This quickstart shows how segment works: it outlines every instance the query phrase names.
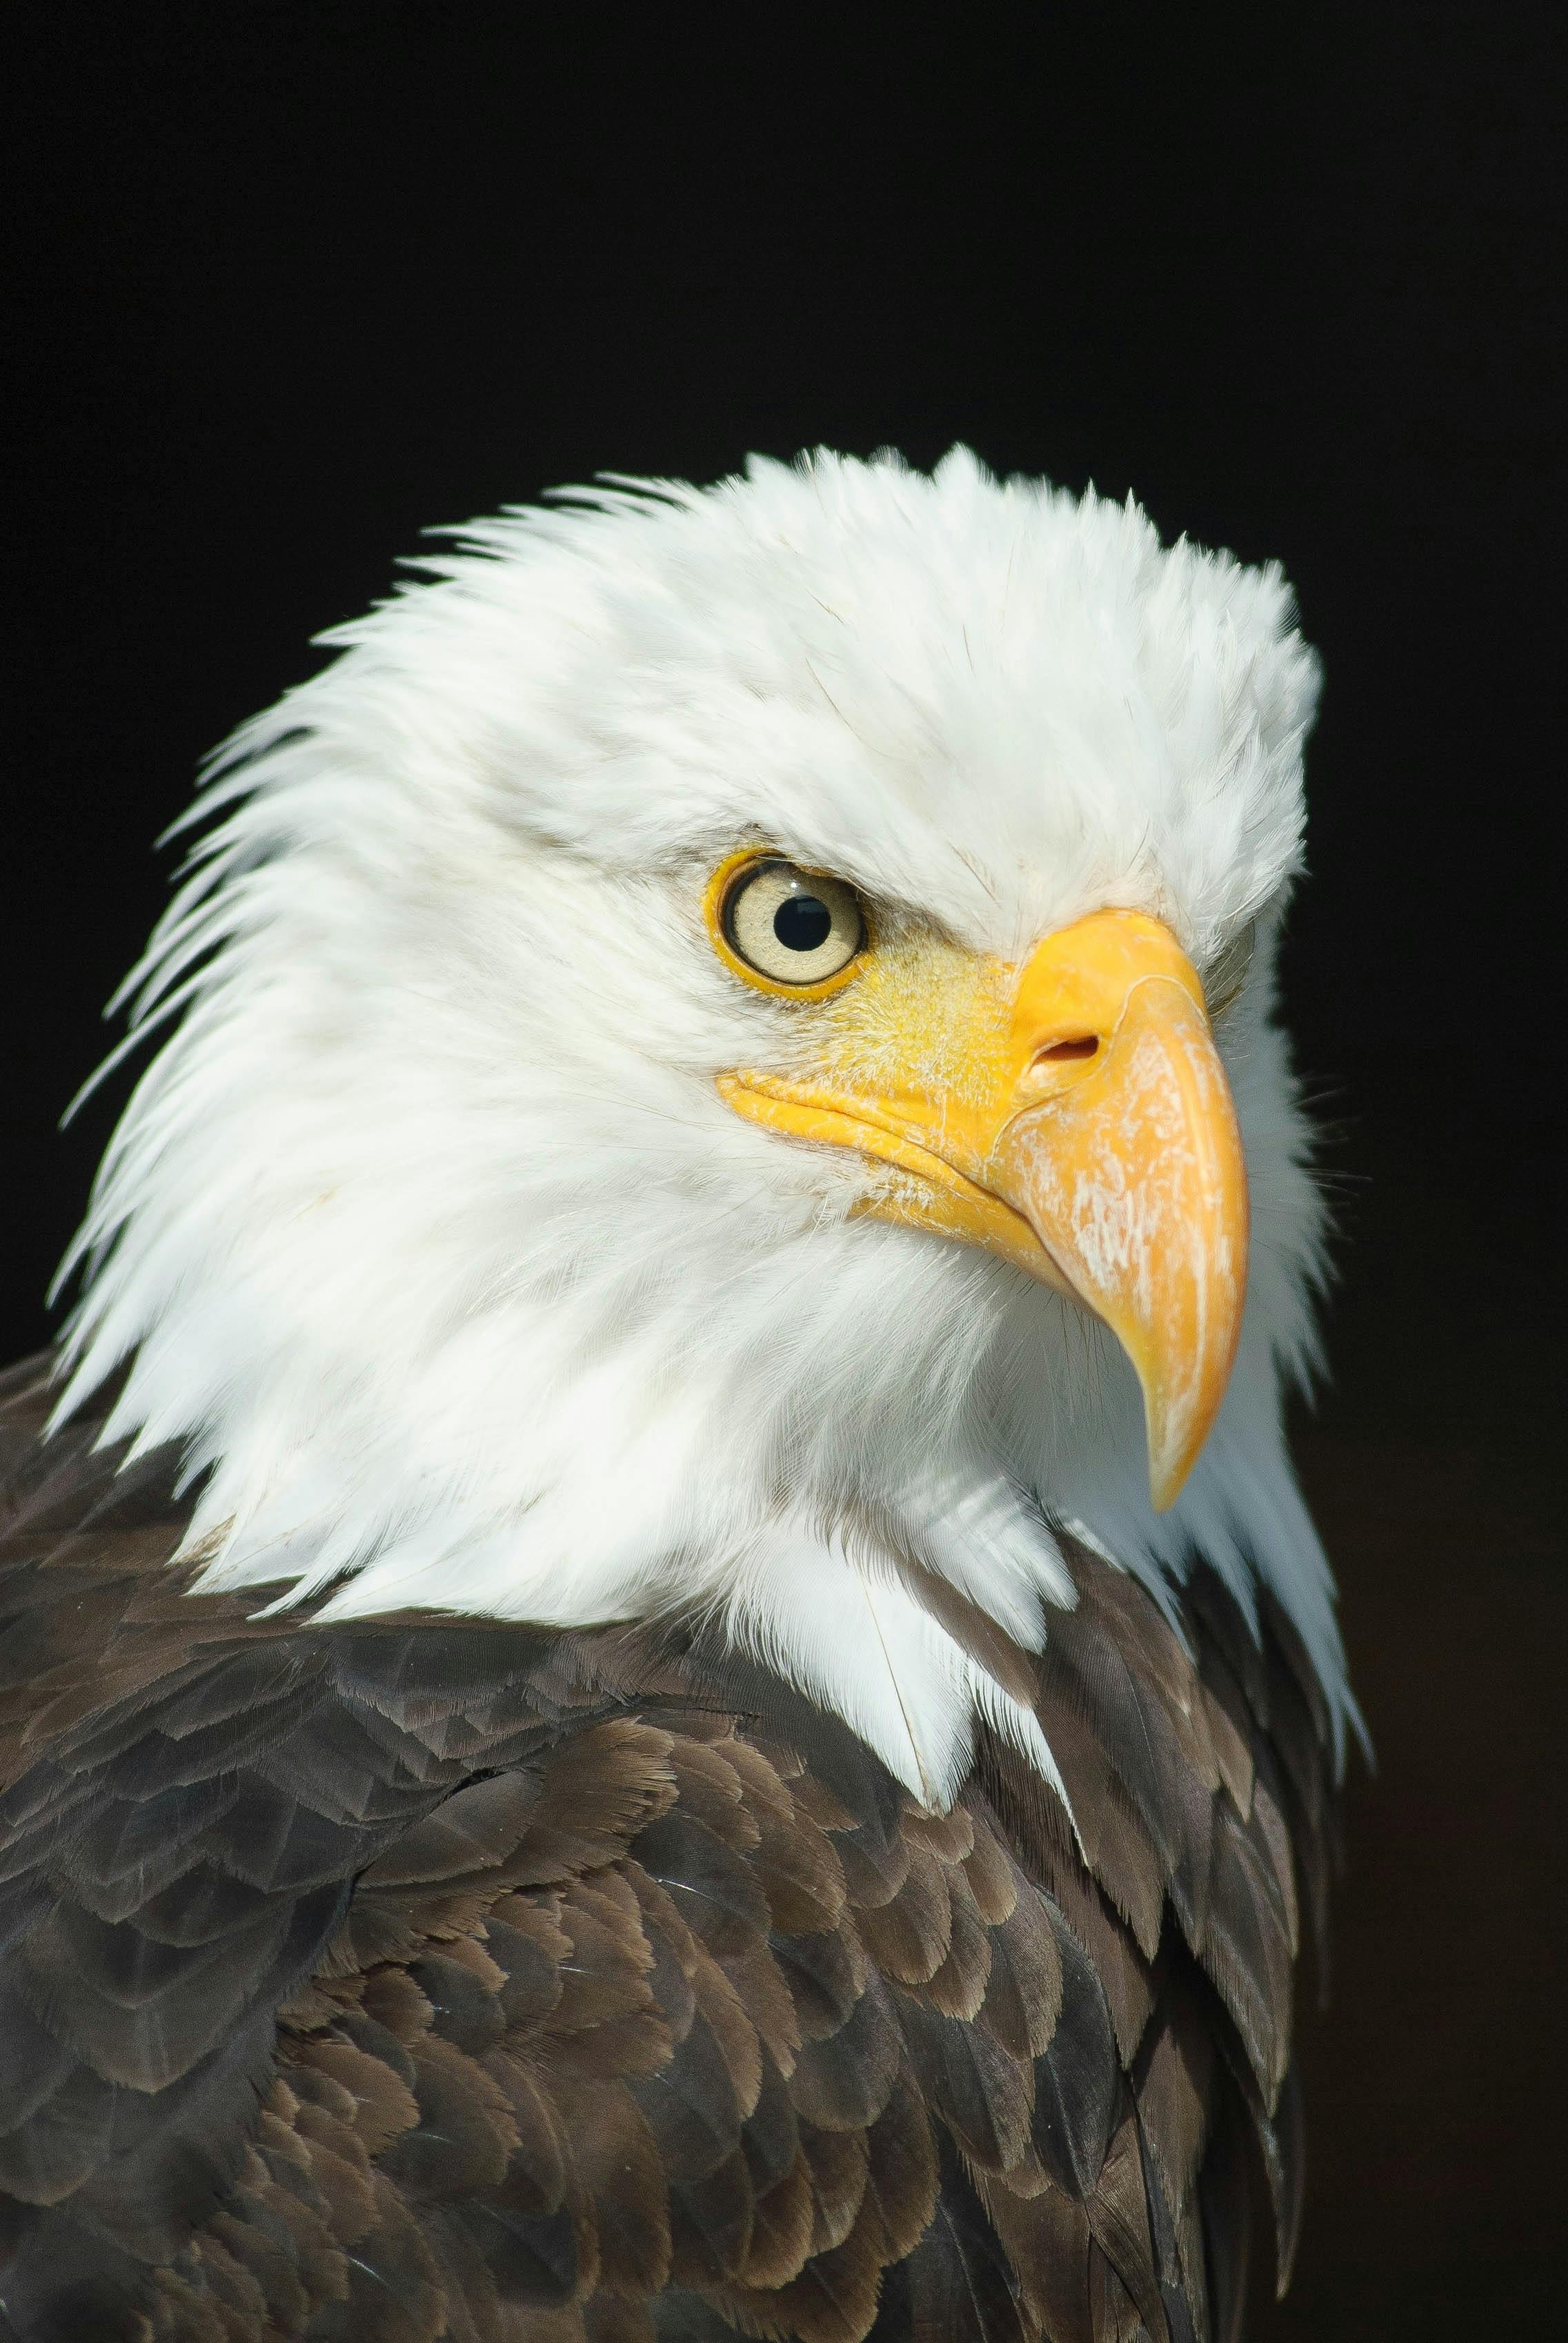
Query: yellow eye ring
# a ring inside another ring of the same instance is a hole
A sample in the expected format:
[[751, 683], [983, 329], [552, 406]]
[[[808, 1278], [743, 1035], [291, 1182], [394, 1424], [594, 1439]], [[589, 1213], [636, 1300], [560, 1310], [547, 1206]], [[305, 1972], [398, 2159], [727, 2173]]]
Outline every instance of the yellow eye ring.
[[[754, 989], [795, 1002], [820, 1001], [840, 990], [859, 974], [871, 936], [866, 906], [856, 890], [829, 873], [809, 871], [778, 854], [749, 847], [725, 859], [709, 880], [704, 898], [704, 917], [714, 950], [728, 968]], [[754, 883], [775, 874], [783, 881], [782, 896], [800, 896], [825, 911], [829, 924], [819, 946], [807, 950], [794, 945], [806, 965], [848, 942], [847, 928], [852, 919], [855, 933], [841, 962], [819, 977], [793, 981], [773, 974], [740, 950], [735, 931], [739, 901]], [[821, 900], [789, 882], [815, 879], [822, 880]]]

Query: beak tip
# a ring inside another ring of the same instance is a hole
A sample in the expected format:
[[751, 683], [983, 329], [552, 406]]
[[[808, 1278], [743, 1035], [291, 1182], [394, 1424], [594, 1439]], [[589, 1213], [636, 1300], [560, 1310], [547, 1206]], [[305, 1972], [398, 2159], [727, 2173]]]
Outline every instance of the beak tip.
[[1144, 1390], [1149, 1489], [1152, 1508], [1158, 1514], [1169, 1512], [1183, 1492], [1206, 1443], [1215, 1411], [1205, 1411], [1200, 1424], [1173, 1423], [1157, 1394]]
[[1211, 1427], [1211, 1413], [1206, 1411], [1201, 1423], [1193, 1423], [1190, 1413], [1173, 1408], [1160, 1378], [1140, 1371], [1140, 1382], [1142, 1386], [1149, 1489], [1151, 1505], [1156, 1513], [1168, 1513], [1187, 1484]]
[[1182, 1465], [1160, 1467], [1151, 1460], [1150, 1493], [1152, 1508], [1158, 1513], [1167, 1513], [1178, 1498], [1189, 1477], [1189, 1467]]

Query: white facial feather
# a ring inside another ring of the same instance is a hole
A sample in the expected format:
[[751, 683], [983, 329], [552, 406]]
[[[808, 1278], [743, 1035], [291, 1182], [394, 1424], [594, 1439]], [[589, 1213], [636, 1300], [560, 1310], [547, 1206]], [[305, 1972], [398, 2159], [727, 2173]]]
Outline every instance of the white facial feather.
[[[578, 1624], [697, 1604], [856, 1725], [914, 1789], [946, 1796], [961, 1771], [976, 1705], [1027, 1743], [1028, 1720], [907, 1592], [833, 1529], [847, 1507], [883, 1520], [1021, 1642], [1037, 1644], [1071, 1585], [1042, 1517], [1073, 1519], [1161, 1596], [1200, 1549], [1249, 1603], [1261, 1577], [1295, 1618], [1341, 1721], [1350, 1713], [1327, 1571], [1282, 1451], [1279, 1386], [1307, 1357], [1320, 1220], [1282, 1046], [1269, 1020], [1274, 927], [1302, 834], [1301, 748], [1317, 683], [1280, 574], [1159, 541], [1140, 511], [990, 478], [961, 449], [924, 478], [892, 460], [762, 464], [714, 489], [611, 490], [482, 524], [423, 581], [335, 636], [336, 663], [236, 734], [194, 814], [210, 825], [130, 990], [136, 1031], [174, 1021], [110, 1147], [76, 1254], [88, 1263], [62, 1414], [127, 1356], [132, 1363], [106, 1437], [181, 1443], [206, 1483], [191, 1540], [214, 1539], [208, 1584], [343, 1582], [331, 1616], [417, 1604]], [[710, 950], [699, 909], [710, 870], [749, 840], [771, 845], [976, 949], [1015, 958], [1050, 930], [1111, 904], [1164, 918], [1201, 969], [1257, 917], [1261, 939], [1246, 989], [1221, 1023], [1254, 1192], [1254, 1262], [1241, 1358], [1218, 1427], [1173, 1513], [1150, 1510], [1137, 1384], [1114, 1344], [1074, 1307], [977, 1252], [849, 1214], [866, 1168], [742, 1123], [715, 1092], [716, 1074], [800, 1046], [802, 1012], [740, 987]]]

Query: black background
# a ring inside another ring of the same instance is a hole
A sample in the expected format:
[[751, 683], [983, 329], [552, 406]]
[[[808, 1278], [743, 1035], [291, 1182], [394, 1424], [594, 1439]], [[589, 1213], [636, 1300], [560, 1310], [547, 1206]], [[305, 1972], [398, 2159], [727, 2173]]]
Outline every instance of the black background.
[[607, 468], [710, 478], [759, 450], [895, 446], [923, 465], [961, 437], [993, 465], [1140, 496], [1163, 528], [1285, 561], [1329, 681], [1311, 763], [1312, 880], [1296, 913], [1286, 973], [1304, 1070], [1330, 1125], [1343, 1283], [1331, 1325], [1335, 1376], [1302, 1450], [1344, 1579], [1347, 1629], [1382, 1770], [1354, 1784], [1333, 2006], [1308, 2033], [1314, 2184], [1299, 2283], [1271, 2336], [1443, 2339], [1536, 2330], [1560, 2261], [1562, 1823], [1549, 1805], [1567, 1606], [1559, 1534], [1562, 1282], [1556, 1101], [1563, 1044], [1563, 298], [1549, 11], [1503, 7], [1031, 11], [761, 13], [422, 5], [224, 5], [14, 9], [8, 455], [4, 930], [5, 1172], [1, 1329], [10, 1355], [45, 1338], [45, 1282], [74, 1225], [119, 1091], [59, 1137], [57, 1115], [106, 1045], [99, 1008], [145, 940], [167, 879], [150, 841], [183, 807], [199, 754], [317, 662], [307, 639], [382, 593], [421, 531]]

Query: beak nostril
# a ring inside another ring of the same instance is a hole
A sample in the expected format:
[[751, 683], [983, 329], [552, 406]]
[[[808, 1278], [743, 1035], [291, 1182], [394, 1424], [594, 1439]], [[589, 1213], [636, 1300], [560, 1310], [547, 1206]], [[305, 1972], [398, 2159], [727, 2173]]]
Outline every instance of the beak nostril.
[[1085, 1035], [1066, 1040], [1040, 1051], [1037, 1055], [1036, 1063], [1089, 1059], [1098, 1051], [1100, 1039], [1093, 1035]]

